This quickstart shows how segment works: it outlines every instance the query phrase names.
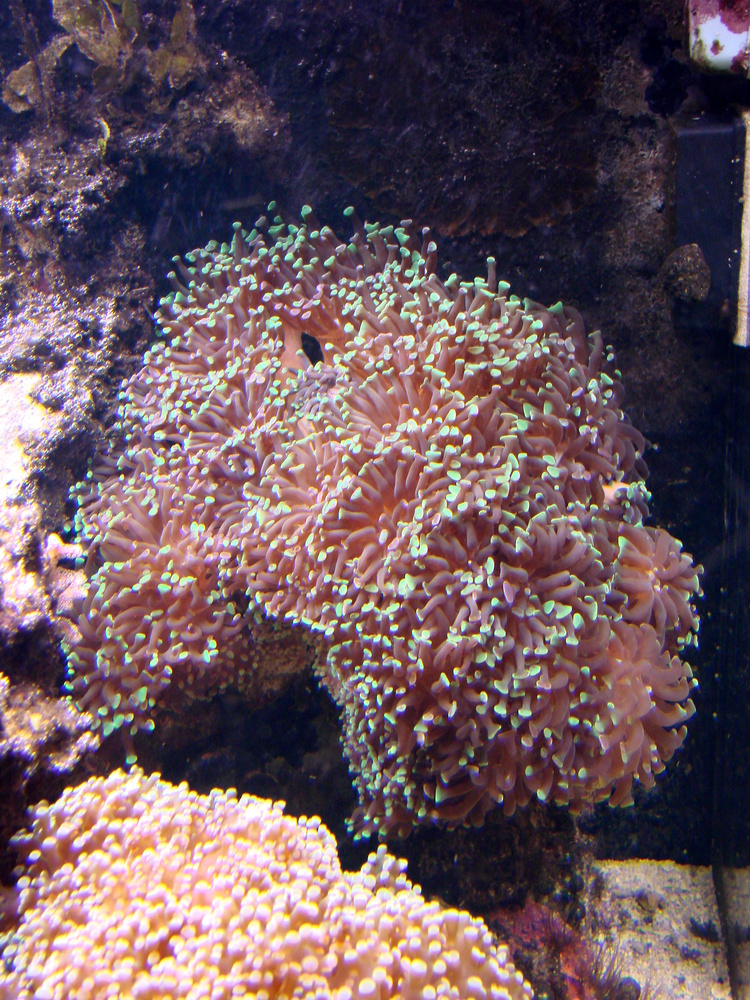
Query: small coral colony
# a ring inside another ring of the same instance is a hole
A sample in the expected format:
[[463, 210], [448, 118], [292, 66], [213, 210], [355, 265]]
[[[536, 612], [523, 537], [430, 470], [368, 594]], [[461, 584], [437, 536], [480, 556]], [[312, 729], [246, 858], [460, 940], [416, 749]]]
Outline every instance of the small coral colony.
[[[132, 755], [132, 735], [154, 725], [154, 709], [179, 696], [201, 698], [227, 686], [248, 687], [258, 655], [248, 624], [254, 615], [306, 629], [319, 648], [317, 674], [342, 711], [343, 743], [361, 804], [351, 822], [358, 834], [405, 835], [418, 823], [479, 824], [495, 804], [509, 814], [535, 797], [578, 809], [587, 802], [629, 803], [634, 779], [648, 787], [684, 739], [694, 681], [683, 653], [697, 633], [698, 570], [669, 532], [648, 525], [643, 438], [619, 409], [622, 393], [610, 352], [573, 309], [518, 300], [489, 263], [487, 279], [438, 278], [436, 247], [425, 232], [353, 221], [353, 235], [344, 242], [305, 209], [298, 224], [283, 221], [273, 206], [253, 231], [188, 255], [158, 316], [162, 337], [123, 389], [114, 440], [78, 490], [77, 530], [86, 554], [87, 593], [69, 651], [70, 690], [80, 706], [95, 714], [104, 735], [120, 729]], [[530, 989], [480, 922], [424, 902], [382, 848], [356, 877], [342, 874], [323, 828], [283, 818], [260, 800], [197, 796], [135, 771], [70, 789], [54, 807], [39, 807], [23, 848], [29, 861], [20, 933], [6, 962], [19, 996], [67, 996], [72, 972], [44, 946], [47, 914], [71, 891], [70, 862], [89, 865], [92, 906], [116, 881], [133, 914], [139, 861], [147, 846], [161, 858], [161, 903], [169, 914], [182, 876], [197, 908], [211, 866], [195, 845], [213, 843], [227, 887], [211, 996], [232, 996], [232, 989], [332, 996], [526, 996]], [[185, 933], [191, 915], [146, 922], [130, 938], [121, 913], [116, 935], [78, 924], [69, 949], [87, 948], [93, 979], [114, 975], [117, 934], [124, 935], [128, 983], [142, 976], [140, 996], [165, 995], [165, 984], [212, 969], [207, 931]], [[252, 936], [259, 906], [276, 910], [279, 885], [254, 889], [269, 850], [288, 892], [279, 919], [280, 950], [272, 963], [264, 946], [232, 952], [232, 934]], [[116, 842], [117, 874], [90, 859]], [[176, 940], [194, 943], [190, 967], [180, 963]], [[253, 841], [249, 862], [236, 858], [238, 840]], [[106, 996], [102, 989], [77, 983], [75, 996]]]

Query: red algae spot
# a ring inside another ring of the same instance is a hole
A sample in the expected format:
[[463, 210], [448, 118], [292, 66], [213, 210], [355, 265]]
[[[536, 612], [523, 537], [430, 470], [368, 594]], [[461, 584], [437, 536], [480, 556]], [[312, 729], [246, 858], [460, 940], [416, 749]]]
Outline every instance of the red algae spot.
[[748, 20], [750, 20], [750, 0], [718, 0], [718, 4], [702, 4], [698, 3], [697, 6], [706, 7], [717, 6], [719, 15], [722, 21], [729, 30], [737, 33], [746, 32], [748, 28]]
[[750, 0], [691, 0], [688, 11], [691, 60], [701, 69], [747, 75], [749, 62], [750, 32]]

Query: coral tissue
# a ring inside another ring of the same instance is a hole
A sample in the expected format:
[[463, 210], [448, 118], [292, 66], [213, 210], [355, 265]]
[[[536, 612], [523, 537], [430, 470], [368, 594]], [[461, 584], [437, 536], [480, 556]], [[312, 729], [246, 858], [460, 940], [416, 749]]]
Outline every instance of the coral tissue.
[[435, 244], [403, 227], [354, 224], [354, 234], [344, 243], [305, 210], [300, 225], [262, 218], [254, 231], [189, 255], [158, 318], [164, 336], [123, 390], [117, 442], [93, 470], [80, 496], [79, 530], [88, 551], [89, 586], [77, 645], [71, 650], [71, 684], [79, 703], [97, 711], [106, 732], [119, 727], [127, 734], [151, 723], [151, 708], [175, 689], [199, 695], [228, 683], [243, 685], [254, 668], [243, 605], [310, 630], [321, 638], [320, 677], [342, 709], [344, 742], [361, 802], [354, 824], [363, 832], [406, 833], [416, 822], [479, 823], [494, 803], [509, 813], [535, 796], [577, 808], [590, 801], [630, 802], [634, 778], [648, 786], [684, 739], [694, 680], [683, 653], [698, 628], [691, 601], [700, 592], [696, 568], [670, 533], [648, 525], [643, 438], [620, 411], [621, 388], [599, 334], [586, 335], [578, 313], [559, 304], [547, 309], [509, 294], [490, 259], [487, 279], [438, 278]]
[[67, 790], [54, 805], [36, 805], [30, 831], [15, 838], [26, 864], [19, 884], [20, 910], [15, 933], [6, 941], [0, 965], [0, 1000], [97, 1000], [116, 997], [131, 1000], [264, 998], [296, 997], [302, 1000], [440, 1000], [531, 1000], [531, 990], [482, 921], [424, 899], [405, 877], [405, 864], [379, 848], [357, 873], [342, 873], [332, 835], [316, 818], [290, 819], [278, 803], [216, 791], [204, 796], [135, 770], [129, 776], [120, 771]]

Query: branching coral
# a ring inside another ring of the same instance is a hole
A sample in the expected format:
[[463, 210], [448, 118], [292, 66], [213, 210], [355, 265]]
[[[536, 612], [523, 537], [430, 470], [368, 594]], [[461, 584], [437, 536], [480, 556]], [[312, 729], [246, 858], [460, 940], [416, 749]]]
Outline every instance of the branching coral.
[[[435, 244], [415, 241], [407, 227], [357, 226], [347, 245], [306, 216], [302, 226], [262, 220], [252, 234], [191, 254], [159, 319], [168, 341], [154, 347], [123, 393], [120, 448], [94, 471], [79, 513], [92, 573], [85, 642], [72, 656], [75, 692], [113, 725], [141, 726], [149, 713], [133, 694], [144, 675], [158, 688], [177, 667], [190, 685], [202, 660], [217, 661], [239, 626], [230, 598], [241, 590], [270, 616], [307, 626], [326, 640], [321, 677], [343, 710], [344, 740], [361, 800], [358, 829], [406, 833], [415, 821], [480, 822], [494, 802], [511, 812], [534, 796], [577, 808], [590, 801], [629, 802], [634, 778], [648, 786], [684, 739], [692, 674], [680, 654], [698, 626], [690, 602], [699, 591], [696, 569], [669, 533], [646, 526], [644, 440], [619, 410], [621, 389], [598, 334], [586, 337], [579, 314], [558, 304], [549, 310], [509, 295], [491, 260], [487, 280], [438, 279]], [[312, 337], [322, 358], [313, 366], [302, 349]]]
[[3, 954], [5, 971], [0, 964], [0, 1000], [95, 1000], [102, 997], [147, 998], [182, 997], [191, 1000], [253, 996], [353, 1000], [465, 998], [471, 1000], [529, 1000], [532, 991], [509, 960], [507, 947], [495, 946], [486, 925], [468, 914], [427, 902], [405, 877], [405, 864], [379, 849], [357, 874], [341, 872], [334, 839], [317, 818], [296, 820], [283, 814], [281, 803], [216, 791], [203, 796], [134, 770], [129, 776], [120, 771], [66, 791], [57, 803], [36, 805], [30, 831], [17, 838], [27, 867], [19, 883], [19, 923]]

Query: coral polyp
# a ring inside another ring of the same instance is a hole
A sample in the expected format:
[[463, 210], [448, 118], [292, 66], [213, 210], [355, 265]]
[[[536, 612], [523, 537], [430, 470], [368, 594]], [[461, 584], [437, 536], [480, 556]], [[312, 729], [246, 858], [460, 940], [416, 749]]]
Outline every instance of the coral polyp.
[[301, 224], [262, 219], [249, 235], [237, 228], [231, 245], [211, 245], [188, 256], [158, 317], [163, 337], [123, 390], [117, 439], [80, 494], [79, 526], [91, 574], [82, 643], [71, 652], [72, 687], [80, 702], [98, 710], [103, 726], [134, 732], [146, 724], [171, 683], [199, 694], [246, 676], [253, 663], [245, 642], [241, 598], [271, 618], [305, 627], [321, 641], [320, 678], [342, 709], [345, 745], [361, 804], [353, 822], [361, 832], [407, 833], [415, 822], [479, 823], [494, 804], [509, 813], [533, 797], [577, 808], [588, 802], [630, 803], [634, 779], [648, 786], [684, 739], [694, 680], [683, 654], [698, 628], [692, 602], [699, 591], [697, 569], [671, 534], [643, 523], [648, 513], [643, 438], [621, 411], [622, 388], [599, 333], [587, 336], [579, 314], [558, 304], [548, 309], [512, 296], [490, 260], [487, 279], [438, 278], [436, 244], [403, 226], [356, 225], [345, 242], [305, 210]]

